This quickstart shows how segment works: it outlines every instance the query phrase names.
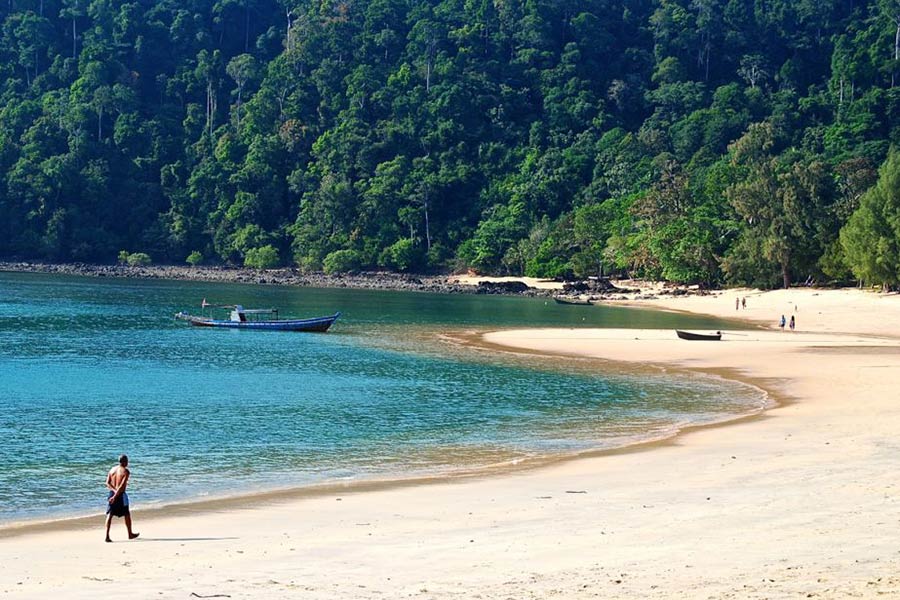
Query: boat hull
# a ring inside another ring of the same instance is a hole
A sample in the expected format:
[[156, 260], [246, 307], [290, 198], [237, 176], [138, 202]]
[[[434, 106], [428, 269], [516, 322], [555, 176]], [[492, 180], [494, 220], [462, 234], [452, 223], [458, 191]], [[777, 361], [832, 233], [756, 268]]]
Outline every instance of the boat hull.
[[699, 334], [680, 330], [676, 330], [676, 334], [680, 339], [692, 341], [721, 341], [721, 333], [719, 332], [712, 334]]
[[554, 297], [554, 301], [559, 304], [570, 305], [579, 305], [586, 306], [593, 305], [593, 301], [590, 300], [586, 300], [570, 298]]
[[188, 321], [191, 325], [203, 327], [249, 330], [279, 331], [326, 332], [342, 313], [338, 312], [330, 316], [306, 319], [290, 319], [262, 321], [241, 321], [221, 320], [182, 314], [176, 315], [180, 319]]

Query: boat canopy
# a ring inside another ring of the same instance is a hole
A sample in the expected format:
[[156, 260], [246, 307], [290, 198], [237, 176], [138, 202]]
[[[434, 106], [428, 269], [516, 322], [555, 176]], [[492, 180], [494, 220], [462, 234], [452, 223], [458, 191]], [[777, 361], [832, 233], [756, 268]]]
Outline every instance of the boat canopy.
[[236, 322], [246, 322], [247, 318], [246, 315], [255, 315], [259, 314], [274, 315], [277, 319], [278, 309], [246, 309], [241, 305], [235, 305], [230, 314], [230, 320]]

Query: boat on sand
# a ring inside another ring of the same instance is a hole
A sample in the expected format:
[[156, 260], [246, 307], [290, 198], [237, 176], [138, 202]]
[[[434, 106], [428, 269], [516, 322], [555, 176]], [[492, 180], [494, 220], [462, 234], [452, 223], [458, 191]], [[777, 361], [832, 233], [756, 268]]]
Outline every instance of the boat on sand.
[[722, 333], [718, 331], [714, 333], [705, 334], [676, 330], [678, 338], [691, 341], [717, 341], [721, 340]]

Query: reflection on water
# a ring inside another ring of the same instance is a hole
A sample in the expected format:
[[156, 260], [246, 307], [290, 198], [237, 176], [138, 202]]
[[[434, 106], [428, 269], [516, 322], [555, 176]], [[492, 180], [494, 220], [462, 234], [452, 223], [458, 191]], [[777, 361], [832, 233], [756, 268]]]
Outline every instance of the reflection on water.
[[[540, 299], [149, 281], [117, 281], [38, 275], [0, 274], [0, 521], [102, 511], [104, 473], [121, 451], [131, 455], [134, 474], [131, 495], [136, 503], [167, 502], [340, 479], [385, 478], [442, 472], [620, 445], [758, 408], [761, 400], [755, 389], [710, 378], [654, 375], [627, 376], [596, 372], [594, 366], [490, 356], [441, 343], [435, 333], [470, 328], [540, 326], [612, 326], [721, 328], [719, 321], [624, 309], [558, 306]], [[197, 305], [201, 299], [260, 307], [277, 306], [283, 316], [313, 316], [342, 310], [343, 316], [328, 335], [195, 329], [170, 317], [177, 311]]]

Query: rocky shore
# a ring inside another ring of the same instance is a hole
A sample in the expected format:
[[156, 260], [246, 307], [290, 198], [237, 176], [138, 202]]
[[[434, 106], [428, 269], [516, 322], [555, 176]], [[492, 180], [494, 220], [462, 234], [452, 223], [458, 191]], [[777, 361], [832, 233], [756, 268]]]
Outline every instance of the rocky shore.
[[448, 281], [447, 276], [428, 276], [383, 272], [362, 272], [350, 274], [329, 275], [322, 273], [304, 273], [296, 269], [257, 270], [244, 268], [211, 266], [201, 267], [159, 265], [150, 266], [96, 265], [80, 263], [56, 264], [25, 262], [0, 262], [0, 271], [36, 273], [47, 273], [110, 278], [138, 278], [298, 286], [307, 287], [371, 289], [468, 294], [497, 294], [539, 296], [551, 296], [553, 291], [533, 288], [522, 282], [481, 282], [477, 286]]
[[558, 295], [587, 298], [597, 301], [619, 301], [652, 300], [667, 296], [708, 295], [709, 291], [697, 287], [642, 281], [615, 281], [592, 279], [585, 281], [559, 282], [553, 287], [543, 287], [545, 281], [532, 279], [463, 277], [442, 275], [421, 275], [384, 272], [364, 272], [330, 275], [323, 273], [305, 273], [293, 268], [260, 270], [237, 267], [156, 265], [148, 266], [104, 265], [81, 263], [60, 264], [18, 261], [0, 262], [0, 271], [34, 273], [46, 273], [109, 278], [136, 278], [278, 285], [306, 287], [368, 289], [460, 294], [518, 295], [536, 297], [550, 297]]

